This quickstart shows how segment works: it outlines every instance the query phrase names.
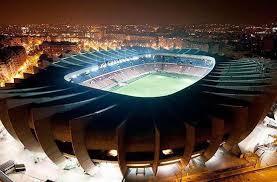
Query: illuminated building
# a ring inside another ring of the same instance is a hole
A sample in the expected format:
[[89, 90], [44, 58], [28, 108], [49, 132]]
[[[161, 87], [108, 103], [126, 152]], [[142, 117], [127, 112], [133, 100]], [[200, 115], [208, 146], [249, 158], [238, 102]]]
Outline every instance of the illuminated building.
[[[226, 150], [236, 152], [237, 144], [249, 134], [260, 120], [264, 119], [276, 99], [276, 76], [273, 72], [277, 65], [270, 61], [254, 59], [231, 60], [218, 56], [211, 57], [208, 53], [195, 49], [156, 49], [137, 47], [113, 50], [104, 50], [87, 52], [61, 59], [46, 68], [24, 80], [10, 85], [10, 88], [0, 90], [1, 99], [0, 108], [0, 118], [6, 128], [13, 137], [19, 139], [26, 149], [35, 152], [44, 152], [56, 164], [63, 167], [66, 162], [65, 154], [75, 155], [82, 168], [89, 174], [93, 174], [96, 164], [107, 161], [118, 162], [123, 176], [128, 175], [129, 168], [140, 166], [145, 167], [151, 167], [155, 176], [161, 166], [172, 162], [179, 163], [183, 170], [193, 155], [199, 155], [203, 163], [211, 159], [219, 147], [223, 146]], [[125, 73], [135, 73], [134, 66], [140, 66], [141, 70], [146, 70], [146, 64], [153, 69], [183, 70], [190, 74], [201, 74], [200, 79], [190, 86], [172, 94], [159, 97], [136, 97], [118, 94], [90, 87], [81, 86], [81, 83], [92, 78], [99, 78], [97, 84], [109, 75]]]
[[0, 49], [1, 47], [16, 46], [20, 46], [22, 43], [21, 39], [18, 37], [10, 37], [2, 35], [0, 35]]
[[63, 54], [72, 54], [80, 52], [80, 49], [77, 43], [73, 42], [64, 41], [58, 42], [51, 42], [45, 41], [39, 46], [43, 53], [53, 57], [57, 57]]
[[17, 71], [20, 67], [25, 61], [27, 57], [26, 51], [25, 51], [24, 47], [20, 46], [14, 46], [12, 47], [5, 47], [0, 49], [0, 78], [2, 82], [9, 81], [17, 72]]

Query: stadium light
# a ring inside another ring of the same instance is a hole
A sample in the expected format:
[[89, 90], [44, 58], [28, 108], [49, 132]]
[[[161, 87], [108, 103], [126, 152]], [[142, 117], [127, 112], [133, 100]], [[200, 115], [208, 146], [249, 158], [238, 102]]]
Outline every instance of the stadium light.
[[168, 155], [173, 154], [173, 151], [170, 149], [164, 149], [166, 150], [162, 150], [162, 152], [164, 155]]
[[109, 150], [108, 153], [109, 156], [116, 157], [118, 154], [117, 150], [111, 149], [113, 150]]
[[151, 54], [148, 54], [144, 57], [148, 58], [151, 58]]
[[139, 58], [140, 57], [137, 56], [133, 57], [133, 60], [138, 60]]

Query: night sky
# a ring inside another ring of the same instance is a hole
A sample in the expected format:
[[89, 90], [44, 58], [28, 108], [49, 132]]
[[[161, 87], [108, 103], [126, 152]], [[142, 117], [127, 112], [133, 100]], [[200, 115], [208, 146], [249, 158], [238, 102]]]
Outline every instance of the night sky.
[[105, 0], [19, 0], [1, 0], [0, 20], [0, 24], [28, 24], [51, 23], [55, 24], [60, 23], [83, 24], [191, 24], [214, 23], [248, 23], [246, 24], [270, 23], [277, 18], [277, 0], [166, 0]]

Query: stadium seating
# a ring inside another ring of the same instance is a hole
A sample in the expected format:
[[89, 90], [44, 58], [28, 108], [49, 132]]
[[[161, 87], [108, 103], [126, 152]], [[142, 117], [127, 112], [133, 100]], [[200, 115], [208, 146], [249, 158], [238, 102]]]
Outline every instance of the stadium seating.
[[158, 71], [160, 72], [164, 72], [177, 74], [181, 74], [193, 76], [200, 77], [204, 76], [207, 72], [207, 68], [201, 67], [195, 67], [188, 65], [184, 65], [168, 63], [162, 63], [156, 62], [158, 63], [152, 63], [138, 64], [134, 66], [130, 67], [130, 65], [125, 68], [117, 70], [114, 70], [112, 73], [111, 70], [105, 71], [105, 75], [101, 75], [90, 79], [83, 82], [82, 85], [90, 87], [104, 90], [108, 90], [116, 86], [120, 85], [120, 84], [147, 74]]
[[[156, 50], [151, 48], [139, 47], [125, 47], [118, 50], [103, 50], [84, 53], [61, 59], [56, 65], [70, 70], [71, 76], [75, 69], [79, 73], [69, 78], [70, 81], [76, 83], [83, 85], [100, 89], [109, 89], [121, 83], [148, 73], [154, 71], [161, 71], [178, 74], [183, 74], [201, 77], [208, 73], [213, 66], [215, 64], [209, 60], [203, 59], [200, 57], [193, 57], [189, 55], [205, 55], [204, 52], [196, 49], [174, 49], [170, 50], [162, 49]], [[92, 66], [99, 68], [95, 71], [88, 71], [86, 69]], [[86, 71], [80, 72], [83, 69]]]

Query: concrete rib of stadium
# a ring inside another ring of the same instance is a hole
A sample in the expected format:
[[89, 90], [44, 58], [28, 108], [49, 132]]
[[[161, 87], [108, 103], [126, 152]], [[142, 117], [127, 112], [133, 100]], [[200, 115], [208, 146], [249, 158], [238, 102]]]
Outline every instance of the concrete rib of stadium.
[[[276, 100], [276, 64], [269, 61], [261, 61], [253, 59], [246, 59], [238, 61], [215, 56], [216, 64], [205, 77], [194, 84], [180, 91], [170, 95], [161, 97], [145, 98], [133, 97], [100, 90], [65, 81], [64, 76], [68, 74], [90, 66], [96, 63], [123, 58], [127, 56], [137, 56], [145, 54], [164, 53], [170, 53], [176, 56], [183, 55], [209, 55], [202, 51], [191, 49], [157, 50], [140, 47], [117, 50], [97, 51], [73, 56], [55, 63], [44, 69], [38, 69], [35, 75], [25, 74], [26, 78], [22, 80], [17, 79], [14, 84], [8, 84], [0, 90], [0, 118], [9, 133], [23, 144], [27, 150], [38, 152], [43, 152], [56, 164], [62, 166], [66, 160], [65, 154], [75, 155], [80, 165], [89, 175], [98, 161], [118, 161], [123, 176], [128, 175], [128, 169], [134, 165], [142, 167], [152, 167], [153, 175], [157, 175], [158, 167], [169, 161], [178, 161], [183, 168], [187, 165], [193, 154], [200, 153], [204, 163], [210, 159], [221, 145], [228, 151], [236, 149], [237, 144], [249, 134], [260, 120], [264, 118]], [[171, 149], [172, 153], [166, 156], [161, 152], [166, 149]], [[117, 150], [117, 155], [112, 156], [107, 153], [111, 150]], [[193, 66], [193, 62], [186, 66]]]

